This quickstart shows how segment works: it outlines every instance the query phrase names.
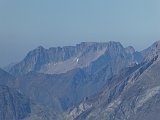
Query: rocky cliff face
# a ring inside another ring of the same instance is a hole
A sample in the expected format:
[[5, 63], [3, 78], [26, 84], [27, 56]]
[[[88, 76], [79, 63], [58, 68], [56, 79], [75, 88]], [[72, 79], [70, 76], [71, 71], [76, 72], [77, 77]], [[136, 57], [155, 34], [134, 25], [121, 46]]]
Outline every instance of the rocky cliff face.
[[160, 41], [155, 42], [151, 47], [150, 47], [146, 50], [146, 54], [145, 58], [146, 62], [148, 59], [148, 61], [156, 57], [159, 57], [160, 55]]
[[13, 86], [15, 80], [15, 77], [11, 75], [7, 72], [0, 68], [0, 85], [6, 85], [14, 87]]
[[141, 52], [136, 52], [132, 46], [125, 48], [118, 42], [100, 43], [90, 42], [88, 43], [84, 42], [75, 46], [61, 47], [45, 49], [41, 46], [28, 53], [24, 60], [13, 66], [8, 70], [12, 75], [0, 69], [0, 84], [15, 88], [22, 92], [21, 94], [14, 89], [6, 87], [0, 89], [0, 101], [3, 108], [0, 106], [0, 117], [2, 114], [4, 120], [11, 120], [9, 119], [17, 120], [21, 119], [30, 120], [62, 120], [128, 120], [159, 120], [159, 114], [158, 114], [160, 102], [160, 83], [159, 78], [160, 60], [159, 58], [160, 42], [157, 42], [147, 49]]
[[24, 118], [31, 112], [30, 103], [29, 99], [28, 99], [24, 96], [18, 92], [12, 89], [10, 89], [6, 86], [4, 86], [0, 85], [0, 120], [20, 120]]
[[[117, 74], [123, 69], [129, 66], [132, 66], [138, 63], [137, 59], [136, 52], [133, 47], [124, 48], [120, 43], [114, 42], [107, 43], [81, 43], [74, 47], [52, 48], [47, 50], [41, 47], [38, 48], [30, 52], [24, 60], [18, 64], [13, 67], [10, 72], [13, 74], [22, 74], [18, 72], [27, 73], [21, 77], [17, 77], [15, 87], [21, 90], [25, 95], [30, 96], [34, 100], [46, 105], [57, 110], [57, 111], [62, 112], [78, 104], [87, 97], [93, 96], [101, 91], [105, 84], [107, 84], [111, 77]], [[51, 73], [49, 75], [43, 73]], [[52, 74], [57, 72], [57, 75]], [[45, 67], [47, 70], [43, 71]], [[28, 72], [32, 70], [34, 72]], [[38, 65], [40, 67], [35, 67]]]
[[[121, 69], [125, 62], [125, 65], [131, 64], [133, 62], [140, 62], [140, 58], [137, 58], [136, 53], [134, 50], [125, 49], [120, 43], [113, 42], [103, 43], [88, 42], [84, 42], [80, 44], [78, 44], [75, 46], [71, 46], [52, 48], [46, 49], [41, 46], [30, 52], [27, 55], [21, 62], [15, 65], [10, 68], [9, 72], [14, 75], [22, 75], [32, 71], [41, 72], [39, 73], [55, 74], [64, 73], [73, 69], [78, 68], [92, 67], [93, 65], [93, 69], [98, 69], [94, 67], [99, 67], [100, 63], [99, 62], [100, 59], [101, 64], [105, 64], [106, 63], [111, 64], [115, 64], [117, 63], [112, 63], [115, 62], [121, 62], [119, 70], [120, 69]], [[117, 61], [114, 59], [118, 57], [119, 57]], [[121, 59], [124, 60], [123, 63], [120, 61]], [[113, 62], [109, 63], [109, 61], [111, 61], [114, 60]], [[142, 56], [137, 56], [140, 57]]]
[[[148, 54], [149, 56], [147, 56], [143, 63], [134, 67], [129, 68], [121, 72], [119, 75], [112, 78], [110, 83], [106, 85], [102, 93], [92, 98], [92, 97], [87, 100], [83, 102], [77, 107], [68, 112], [66, 116], [67, 120], [91, 120], [89, 119], [96, 120], [152, 120], [150, 119], [159, 120], [160, 116], [158, 112], [160, 110], [158, 106], [160, 105], [160, 88], [159, 73], [160, 65], [159, 56], [157, 56], [157, 51], [160, 51], [154, 47], [153, 46], [154, 52], [151, 50]], [[152, 57], [152, 59], [151, 60], [150, 53]], [[149, 58], [148, 60], [147, 57]]]
[[18, 83], [16, 81], [17, 78], [14, 77], [8, 73], [1, 69], [0, 70], [0, 120], [23, 120], [21, 119], [30, 120], [52, 120], [56, 119], [61, 120], [61, 116], [52, 109], [46, 107], [45, 105], [41, 104], [37, 101], [30, 100], [30, 96], [28, 96], [28, 97], [21, 92], [20, 87], [16, 89], [15, 88]]

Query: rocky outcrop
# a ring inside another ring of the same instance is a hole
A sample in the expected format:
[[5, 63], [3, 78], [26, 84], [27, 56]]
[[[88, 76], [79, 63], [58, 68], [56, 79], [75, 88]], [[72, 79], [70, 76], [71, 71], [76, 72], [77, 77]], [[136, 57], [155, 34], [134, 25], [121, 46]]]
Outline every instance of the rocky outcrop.
[[6, 85], [12, 87], [13, 87], [14, 81], [15, 81], [15, 77], [11, 75], [7, 72], [0, 68], [0, 85]]
[[31, 112], [30, 103], [29, 99], [28, 99], [20, 93], [15, 90], [11, 89], [10, 89], [6, 86], [4, 86], [0, 85], [0, 120], [20, 120], [24, 118]]

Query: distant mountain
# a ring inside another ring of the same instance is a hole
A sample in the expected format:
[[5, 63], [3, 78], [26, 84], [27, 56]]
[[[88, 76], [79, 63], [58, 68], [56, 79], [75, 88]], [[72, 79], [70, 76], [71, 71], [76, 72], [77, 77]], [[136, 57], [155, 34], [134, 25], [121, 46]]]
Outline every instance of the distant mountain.
[[[25, 95], [30, 96], [30, 98], [37, 102], [45, 105], [49, 107], [57, 110], [57, 112], [62, 112], [74, 106], [79, 104], [81, 101], [87, 97], [93, 96], [101, 91], [105, 84], [107, 84], [110, 78], [115, 75], [119, 73], [124, 68], [138, 64], [142, 61], [143, 57], [142, 57], [140, 52], [136, 52], [133, 47], [129, 47], [125, 48], [118, 42], [101, 43], [82, 43], [72, 47], [68, 47], [44, 49], [43, 47], [39, 47], [33, 51], [29, 52], [25, 59], [13, 67], [10, 71], [11, 74], [16, 75], [22, 75], [19, 77], [17, 77], [15, 87], [21, 90]], [[47, 71], [42, 71], [42, 67], [50, 65], [50, 67], [47, 67]], [[49, 71], [50, 75], [45, 73]], [[53, 63], [57, 65], [53, 65]]]
[[160, 42], [157, 42], [149, 48], [150, 50], [146, 55], [145, 59], [141, 64], [137, 65], [134, 67], [129, 68], [123, 71], [118, 75], [112, 78], [110, 83], [105, 85], [105, 86], [101, 93], [82, 102], [76, 107], [71, 110], [67, 113], [66, 118], [68, 120], [123, 120], [159, 120], [160, 116], [158, 111], [160, 111], [160, 89], [159, 72], [160, 68], [159, 51], [160, 53], [159, 44]]
[[[153, 120], [159, 120], [160, 90], [159, 72], [160, 68], [160, 41], [157, 41], [150, 47], [140, 52], [137, 51], [131, 46], [125, 48], [118, 42], [99, 43], [93, 42], [83, 42], [75, 46], [55, 47], [46, 49], [41, 46], [29, 52], [25, 58], [17, 64], [9, 66], [7, 70], [9, 73], [1, 69], [0, 70], [0, 85], [7, 86], [2, 91], [8, 89], [8, 92], [0, 92], [0, 101], [5, 109], [0, 108], [4, 117], [5, 114], [10, 118], [4, 118], [4, 120], [8, 120], [13, 119], [17, 120], [21, 119], [28, 120]], [[10, 101], [9, 104], [5, 104], [5, 101]], [[11, 114], [16, 112], [18, 114]], [[27, 105], [27, 108], [23, 105]], [[18, 111], [22, 109], [22, 112]]]
[[[116, 72], [124, 66], [124, 64], [127, 65], [136, 62], [138, 63], [141, 62], [142, 58], [141, 54], [137, 52], [135, 52], [134, 48], [131, 49], [127, 48], [125, 49], [120, 43], [116, 42], [101, 43], [91, 42], [82, 42], [81, 44], [78, 44], [75, 46], [55, 47], [47, 49], [46, 49], [41, 46], [29, 52], [25, 58], [20, 62], [10, 67], [8, 67], [10, 73], [14, 75], [23, 75], [29, 72], [33, 71], [42, 73], [53, 74], [58, 74], [67, 72], [76, 68], [84, 68], [89, 67], [94, 69], [98, 69], [94, 67], [101, 67], [109, 61], [114, 59], [118, 57], [116, 56], [119, 55], [119, 59], [123, 59], [126, 61], [121, 61], [121, 63], [117, 71], [114, 72]], [[111, 63], [107, 63], [112, 65], [113, 64], [115, 65], [118, 60], [116, 62], [115, 60]]]

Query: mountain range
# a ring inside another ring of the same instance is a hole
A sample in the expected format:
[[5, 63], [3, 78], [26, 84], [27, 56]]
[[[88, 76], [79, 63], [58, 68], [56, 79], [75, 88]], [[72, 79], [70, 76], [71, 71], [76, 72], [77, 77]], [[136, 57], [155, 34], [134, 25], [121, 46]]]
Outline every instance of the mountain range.
[[158, 120], [160, 116], [158, 111], [160, 110], [160, 84], [159, 80], [160, 60], [160, 41], [157, 41], [148, 48], [138, 52], [131, 46], [125, 48], [118, 42], [108, 42], [104, 43], [92, 42], [83, 42], [74, 46], [54, 47], [46, 49], [40, 46], [29, 52], [23, 60], [15, 64], [7, 66], [5, 70], [0, 69], [0, 102], [3, 107], [0, 107], [0, 120], [55, 120], [154, 120]]

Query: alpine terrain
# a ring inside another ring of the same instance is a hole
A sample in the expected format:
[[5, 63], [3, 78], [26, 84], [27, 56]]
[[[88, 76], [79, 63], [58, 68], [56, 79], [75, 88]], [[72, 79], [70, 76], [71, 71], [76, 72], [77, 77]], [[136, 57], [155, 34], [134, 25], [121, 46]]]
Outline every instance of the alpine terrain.
[[159, 78], [160, 70], [160, 41], [156, 42], [148, 48], [141, 51], [137, 51], [131, 46], [125, 48], [120, 42], [109, 42], [104, 43], [92, 42], [83, 42], [74, 46], [54, 47], [47, 49], [41, 46], [31, 51], [20, 62], [8, 66], [3, 69], [0, 69], [0, 120], [159, 120], [160, 116], [159, 112], [160, 110], [160, 76]]

